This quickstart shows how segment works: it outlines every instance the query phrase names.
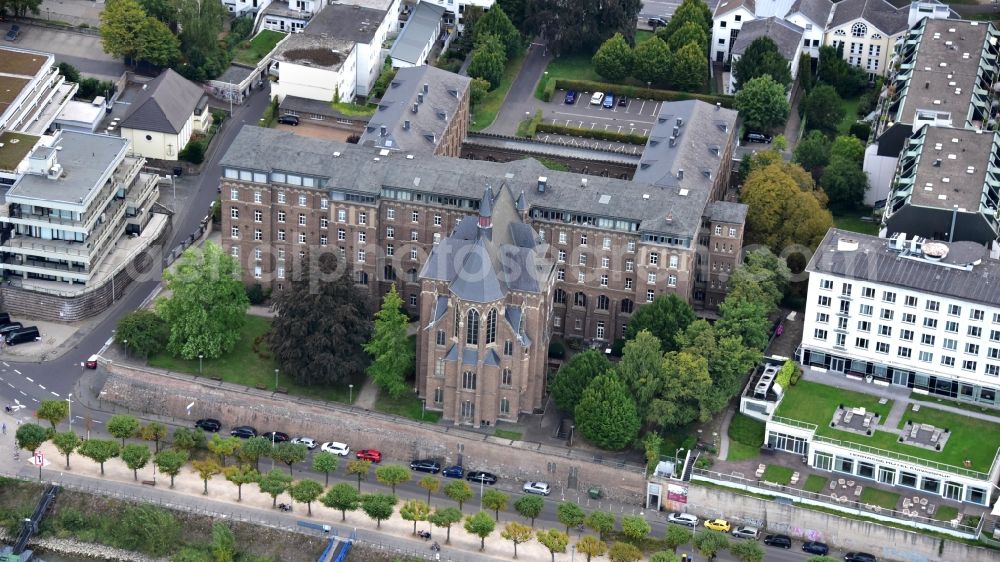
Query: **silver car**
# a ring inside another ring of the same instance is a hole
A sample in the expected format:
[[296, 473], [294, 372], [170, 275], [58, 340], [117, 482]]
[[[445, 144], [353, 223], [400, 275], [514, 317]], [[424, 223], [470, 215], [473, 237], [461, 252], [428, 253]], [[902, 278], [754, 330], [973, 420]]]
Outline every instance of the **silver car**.
[[670, 513], [667, 518], [668, 522], [674, 523], [690, 527], [696, 527], [698, 523], [698, 518], [694, 515], [683, 513]]
[[547, 496], [551, 493], [551, 489], [548, 483], [542, 482], [526, 482], [522, 488], [524, 493], [536, 494], [540, 495]]
[[306, 446], [309, 450], [313, 450], [317, 447], [317, 443], [314, 439], [307, 437], [296, 437], [291, 440], [291, 443], [296, 444], [301, 444]]
[[743, 538], [752, 539], [756, 540], [759, 536], [759, 531], [756, 527], [748, 526], [740, 526], [735, 528], [731, 532], [731, 536], [738, 538]]

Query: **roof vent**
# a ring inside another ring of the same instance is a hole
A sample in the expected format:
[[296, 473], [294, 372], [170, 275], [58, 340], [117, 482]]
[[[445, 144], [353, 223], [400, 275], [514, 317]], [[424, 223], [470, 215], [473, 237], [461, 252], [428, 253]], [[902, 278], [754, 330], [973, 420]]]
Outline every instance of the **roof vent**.
[[417, 103], [413, 103], [411, 108], [411, 112], [415, 114], [418, 113], [418, 105]]
[[408, 120], [404, 120], [403, 125], [403, 129], [405, 130], [409, 130], [410, 128], [410, 121]]
[[925, 89], [929, 89], [929, 85], [930, 85], [929, 81], [926, 81], [925, 84]]
[[384, 157], [385, 156], [389, 156], [390, 152], [388, 149], [382, 149], [381, 151], [380, 149], [379, 155]]
[[939, 167], [941, 166], [942, 160], [940, 159], [935, 159], [934, 164], [933, 162], [933, 167]]
[[941, 179], [942, 183], [950, 183], [950, 179], [951, 178], [945, 177]]
[[684, 122], [683, 118], [679, 117], [677, 118], [676, 119], [676, 126], [679, 127], [683, 126]]
[[446, 91], [454, 97], [457, 98], [459, 97], [458, 91], [459, 90], [450, 88]]
[[417, 94], [417, 103], [423, 103], [423, 99], [424, 97], [423, 93], [419, 92]]
[[973, 166], [969, 166], [967, 169], [967, 174], [971, 174], [975, 173], [975, 167]]
[[341, 156], [341, 152], [337, 151], [336, 150], [333, 154], [333, 155], [335, 158], [339, 158]]
[[374, 157], [373, 160], [375, 162], [379, 162], [380, 160], [380, 158], [378, 157]]
[[447, 121], [447, 115], [445, 111], [438, 111], [437, 114], [438, 118], [443, 120]]
[[429, 91], [429, 84], [427, 83], [426, 82], [423, 86], [423, 91], [424, 93], [428, 93]]
[[[421, 182], [421, 178], [419, 177], [414, 177], [413, 182], [414, 187], [419, 187]], [[408, 155], [411, 156], [412, 158], [412, 155]]]
[[678, 180], [682, 180], [684, 177], [684, 170], [682, 169], [678, 169], [677, 174], [677, 178]]
[[948, 154], [947, 157], [950, 160], [955, 160], [957, 159], [957, 155], [953, 154]]
[[580, 183], [581, 187], [586, 187], [588, 182], [588, 179], [585, 177], [581, 177], [581, 179]]
[[386, 125], [381, 125], [380, 128], [380, 136], [385, 137], [387, 134], [387, 129]]
[[412, 160], [414, 159], [414, 155], [412, 154], [407, 154], [405, 159]]
[[689, 190], [684, 188], [683, 188], [679, 190], [679, 195], [685, 197], [689, 194]]
[[543, 176], [539, 176], [537, 182], [537, 188], [539, 193], [544, 193], [547, 185], [547, 177]]
[[858, 241], [854, 239], [850, 238], [842, 238], [838, 239], [837, 250], [844, 252], [850, 252], [858, 250], [859, 245]]
[[648, 193], [644, 193], [642, 196], [643, 200], [648, 200], [650, 199], [650, 195]]
[[665, 217], [666, 222], [668, 222], [668, 223], [673, 221], [673, 217], [672, 213], [669, 213], [669, 211]]
[[670, 147], [674, 147], [676, 142], [676, 138], [675, 136], [671, 136], [669, 139], [669, 145]]

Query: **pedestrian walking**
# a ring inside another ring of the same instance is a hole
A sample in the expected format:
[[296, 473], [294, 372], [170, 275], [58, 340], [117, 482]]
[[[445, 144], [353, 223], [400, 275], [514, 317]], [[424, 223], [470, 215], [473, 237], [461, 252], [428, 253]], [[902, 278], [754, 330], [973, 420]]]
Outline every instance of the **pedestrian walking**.
[[4, 434], [5, 436], [7, 428], [6, 427], [6, 423], [3, 423], [2, 426], [2, 434]]

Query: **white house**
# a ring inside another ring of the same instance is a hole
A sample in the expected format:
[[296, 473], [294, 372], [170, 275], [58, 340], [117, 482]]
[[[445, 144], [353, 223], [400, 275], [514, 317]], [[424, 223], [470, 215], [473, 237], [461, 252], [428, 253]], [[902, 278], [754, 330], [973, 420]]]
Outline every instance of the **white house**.
[[[803, 51], [803, 45], [804, 29], [788, 21], [775, 17], [770, 17], [751, 21], [744, 24], [740, 33], [734, 41], [730, 55], [734, 64], [740, 59], [749, 45], [758, 38], [765, 37], [770, 38], [775, 44], [779, 52], [788, 63], [793, 83], [797, 75], [801, 55]], [[727, 94], [735, 94], [736, 79], [734, 73], [730, 72], [727, 87]]]
[[392, 64], [393, 68], [403, 68], [423, 65], [428, 63], [428, 57], [436, 42], [441, 36], [444, 23], [443, 17], [446, 12], [446, 8], [427, 2], [420, 2], [412, 11], [391, 49]]
[[143, 86], [143, 90], [129, 106], [120, 124], [120, 135], [130, 141], [131, 153], [147, 158], [177, 161], [179, 152], [190, 142], [192, 134], [205, 132], [211, 124], [211, 114], [208, 108], [207, 96], [200, 87], [182, 77], [171, 69], [167, 69], [154, 79]]
[[[463, 19], [466, 9], [470, 7], [476, 7], [486, 10], [493, 6], [496, 0], [418, 0], [409, 2], [402, 7], [404, 17], [410, 14], [420, 4], [426, 4], [433, 5], [444, 8], [443, 18], [443, 22], [445, 26], [457, 26], [458, 31], [464, 30]], [[402, 20], [402, 28], [409, 22]]]
[[826, 28], [825, 44], [834, 46], [842, 50], [843, 57], [849, 64], [863, 69], [868, 72], [870, 78], [888, 73], [890, 60], [896, 41], [908, 30], [909, 7], [897, 8], [884, 0], [844, 0], [835, 4], [832, 18]]
[[818, 57], [820, 47], [823, 43], [825, 29], [833, 8], [833, 3], [828, 0], [797, 0], [790, 8], [788, 14], [784, 17], [787, 21], [803, 29], [803, 38], [802, 45], [803, 51], [813, 57]]
[[258, 11], [255, 22], [254, 30], [266, 29], [289, 33], [301, 32], [312, 18], [316, 14], [327, 4], [326, 0], [290, 0], [286, 1], [274, 0]]
[[237, 17], [249, 14], [254, 16], [267, 7], [271, 2], [271, 0], [222, 0], [229, 12], [235, 14]]
[[745, 23], [759, 19], [774, 18], [787, 21], [803, 30], [801, 41], [803, 51], [816, 56], [823, 39], [823, 35], [833, 4], [828, 0], [724, 0], [717, 5], [713, 17], [713, 25], [711, 51], [713, 60], [720, 63], [729, 62], [736, 40]]

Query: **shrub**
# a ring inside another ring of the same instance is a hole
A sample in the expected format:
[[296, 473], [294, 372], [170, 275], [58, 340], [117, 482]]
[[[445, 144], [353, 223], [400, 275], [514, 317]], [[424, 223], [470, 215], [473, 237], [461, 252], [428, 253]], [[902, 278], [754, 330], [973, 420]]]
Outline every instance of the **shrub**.
[[204, 160], [206, 147], [203, 140], [192, 140], [179, 152], [179, 159], [195, 164], [201, 164]]
[[58, 72], [69, 82], [79, 83], [80, 79], [79, 71], [72, 65], [65, 62], [63, 62], [58, 65]]
[[266, 298], [265, 293], [260, 283], [255, 283], [246, 289], [248, 300], [253, 305], [258, 305], [264, 302]]
[[871, 125], [866, 122], [854, 122], [849, 129], [849, 134], [866, 143], [871, 133]]
[[548, 80], [545, 85], [543, 89], [542, 96], [544, 101], [549, 102], [554, 94], [558, 80]]

